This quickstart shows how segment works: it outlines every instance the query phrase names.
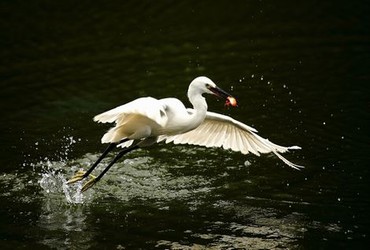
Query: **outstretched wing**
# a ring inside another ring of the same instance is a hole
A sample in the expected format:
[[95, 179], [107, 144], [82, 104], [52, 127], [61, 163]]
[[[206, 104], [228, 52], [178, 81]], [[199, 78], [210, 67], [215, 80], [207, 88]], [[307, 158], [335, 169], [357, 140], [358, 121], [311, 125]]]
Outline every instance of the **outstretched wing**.
[[[280, 154], [286, 152], [290, 149], [301, 149], [297, 146], [284, 147], [273, 143], [268, 140], [257, 135], [257, 130], [234, 119], [228, 116], [223, 115], [211, 112], [207, 112], [206, 118], [200, 126], [195, 129], [183, 134], [175, 135], [163, 135], [159, 136], [158, 141], [164, 141], [167, 143], [173, 142], [175, 144], [189, 144], [210, 147], [221, 147], [225, 149], [230, 149], [234, 151], [238, 151], [244, 154], [252, 153], [259, 156], [262, 153], [273, 153], [285, 163], [291, 167], [297, 169], [302, 168], [302, 166], [297, 165], [289, 161]], [[194, 112], [190, 109], [188, 109], [189, 112]]]
[[111, 123], [115, 122], [118, 123], [123, 120], [129, 115], [135, 114], [136, 115], [140, 115], [148, 118], [152, 120], [161, 126], [165, 125], [167, 121], [167, 117], [166, 115], [165, 108], [160, 101], [154, 98], [150, 97], [143, 97], [132, 101], [128, 103], [117, 107], [113, 109], [109, 110], [94, 117], [94, 122], [107, 123]]
[[[102, 123], [111, 123], [115, 122], [115, 127], [111, 128], [101, 139], [102, 143], [109, 143], [118, 142], [125, 138], [136, 139], [144, 138], [150, 136], [151, 131], [148, 131], [148, 125], [151, 129], [156, 128], [160, 128], [165, 126], [168, 120], [165, 107], [159, 100], [151, 97], [142, 97], [128, 103], [107, 111], [94, 117], [94, 121]], [[130, 146], [132, 143], [132, 139], [121, 144], [122, 147]]]

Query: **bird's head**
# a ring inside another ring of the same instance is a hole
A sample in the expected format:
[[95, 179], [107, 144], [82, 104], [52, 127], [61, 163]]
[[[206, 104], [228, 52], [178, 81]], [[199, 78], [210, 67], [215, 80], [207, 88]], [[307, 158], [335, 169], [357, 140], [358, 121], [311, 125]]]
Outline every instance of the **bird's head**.
[[230, 95], [230, 94], [218, 87], [217, 86], [212, 80], [207, 77], [203, 76], [201, 76], [194, 79], [189, 86], [188, 95], [191, 94], [201, 94], [205, 93], [215, 95], [221, 98], [226, 99], [226, 101], [225, 105], [229, 106], [229, 105], [233, 106], [237, 106], [237, 103], [235, 98]]

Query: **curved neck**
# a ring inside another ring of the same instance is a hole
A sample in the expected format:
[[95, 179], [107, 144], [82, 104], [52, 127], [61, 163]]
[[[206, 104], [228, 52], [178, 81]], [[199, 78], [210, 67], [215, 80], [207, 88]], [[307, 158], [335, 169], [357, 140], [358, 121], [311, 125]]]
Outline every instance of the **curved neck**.
[[195, 126], [196, 127], [200, 125], [203, 121], [205, 119], [208, 107], [205, 98], [198, 92], [192, 91], [190, 88], [188, 91], [188, 96], [189, 100], [193, 106], [195, 112], [191, 115], [191, 118], [192, 122]]

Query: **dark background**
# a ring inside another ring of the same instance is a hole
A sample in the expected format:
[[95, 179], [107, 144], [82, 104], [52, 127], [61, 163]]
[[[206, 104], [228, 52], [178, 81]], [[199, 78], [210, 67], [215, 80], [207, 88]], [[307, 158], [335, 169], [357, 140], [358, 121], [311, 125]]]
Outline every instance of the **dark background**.
[[[369, 187], [369, 64], [370, 60], [369, 5], [366, 1], [311, 1], [307, 2], [285, 1], [165, 1], [160, 3], [145, 1], [0, 1], [0, 61], [1, 149], [0, 240], [1, 248], [154, 248], [214, 247], [219, 248], [365, 248], [369, 235]], [[91, 119], [96, 114], [142, 96], [164, 97], [175, 96], [189, 105], [185, 95], [189, 82], [198, 75], [205, 75], [238, 98], [239, 108], [226, 110], [221, 102], [211, 97], [207, 99], [211, 111], [227, 114], [258, 129], [260, 135], [282, 145], [299, 145], [304, 149], [285, 156], [293, 162], [307, 167], [301, 171], [294, 171], [269, 154], [258, 157], [214, 149], [185, 146], [161, 145], [132, 153], [107, 174], [104, 180], [85, 196], [82, 204], [68, 204], [61, 180], [68, 179], [79, 166], [86, 169], [103, 148], [99, 139], [108, 127], [92, 123]]]

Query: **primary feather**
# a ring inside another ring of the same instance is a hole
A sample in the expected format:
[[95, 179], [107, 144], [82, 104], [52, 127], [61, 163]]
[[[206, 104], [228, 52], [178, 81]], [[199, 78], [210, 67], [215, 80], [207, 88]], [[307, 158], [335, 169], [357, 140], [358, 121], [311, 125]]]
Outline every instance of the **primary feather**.
[[[186, 133], [174, 135], [162, 135], [158, 137], [158, 142], [163, 141], [167, 143], [196, 145], [208, 147], [221, 147], [225, 149], [230, 149], [234, 151], [238, 151], [244, 154], [252, 153], [258, 156], [262, 153], [273, 153], [285, 163], [291, 167], [297, 169], [302, 168], [303, 167], [290, 162], [278, 153], [286, 153], [289, 149], [301, 149], [297, 146], [284, 147], [273, 143], [256, 134], [257, 130], [234, 119], [228, 116], [219, 114], [212, 112], [207, 112], [205, 119], [198, 127]], [[188, 109], [189, 113], [194, 110]]]

